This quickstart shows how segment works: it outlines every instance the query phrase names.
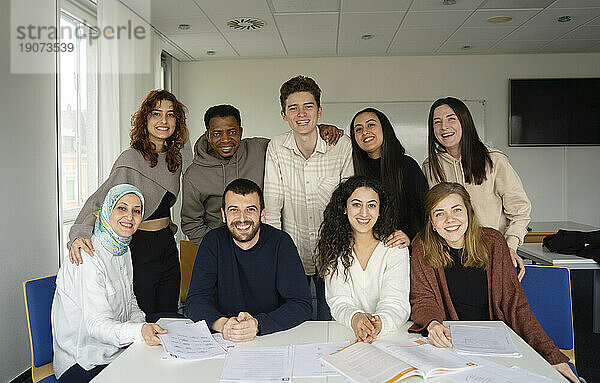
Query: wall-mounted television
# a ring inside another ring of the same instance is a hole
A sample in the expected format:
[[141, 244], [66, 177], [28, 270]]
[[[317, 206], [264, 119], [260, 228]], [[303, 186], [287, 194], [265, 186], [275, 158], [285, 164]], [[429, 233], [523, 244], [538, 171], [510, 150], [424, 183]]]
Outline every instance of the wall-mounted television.
[[600, 78], [575, 78], [570, 79], [510, 79], [509, 120], [509, 146], [565, 146], [600, 145]]

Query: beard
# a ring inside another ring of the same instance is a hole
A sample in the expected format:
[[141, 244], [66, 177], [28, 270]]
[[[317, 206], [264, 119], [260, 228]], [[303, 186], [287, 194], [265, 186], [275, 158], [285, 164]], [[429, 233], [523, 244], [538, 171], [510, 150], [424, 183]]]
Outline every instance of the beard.
[[[252, 221], [233, 221], [235, 222], [227, 223], [228, 229], [230, 233], [235, 240], [239, 242], [248, 242], [254, 239], [258, 232], [260, 228], [260, 222], [256, 223]], [[248, 232], [240, 233], [235, 226], [240, 224], [245, 225], [250, 225]]]

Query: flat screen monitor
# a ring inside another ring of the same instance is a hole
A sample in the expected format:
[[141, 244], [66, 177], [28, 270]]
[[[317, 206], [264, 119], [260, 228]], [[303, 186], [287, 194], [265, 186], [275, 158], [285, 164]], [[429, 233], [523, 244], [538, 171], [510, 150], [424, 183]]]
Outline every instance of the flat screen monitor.
[[510, 79], [509, 146], [551, 146], [600, 145], [600, 78], [580, 78], [576, 79]]

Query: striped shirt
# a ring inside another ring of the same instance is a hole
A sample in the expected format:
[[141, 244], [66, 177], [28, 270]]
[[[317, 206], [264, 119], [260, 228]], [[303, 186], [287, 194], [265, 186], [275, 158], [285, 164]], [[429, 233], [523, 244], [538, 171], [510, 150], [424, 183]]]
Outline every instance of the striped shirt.
[[314, 251], [317, 244], [319, 227], [323, 220], [323, 213], [333, 191], [342, 179], [352, 176], [354, 172], [352, 158], [352, 146], [349, 136], [342, 136], [336, 146], [328, 146], [324, 140], [319, 137], [314, 152], [306, 160], [297, 146], [291, 130], [272, 139], [268, 146], [266, 156], [264, 186], [265, 212], [265, 222], [287, 232], [292, 238], [298, 250], [306, 275], [314, 275], [316, 271], [314, 259]]

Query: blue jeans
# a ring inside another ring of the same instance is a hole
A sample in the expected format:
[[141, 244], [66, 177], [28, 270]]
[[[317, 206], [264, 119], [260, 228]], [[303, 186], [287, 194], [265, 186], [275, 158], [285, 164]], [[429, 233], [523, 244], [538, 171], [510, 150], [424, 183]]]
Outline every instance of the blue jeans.
[[332, 320], [330, 309], [326, 301], [325, 294], [325, 287], [324, 280], [316, 275], [307, 275], [307, 279], [310, 289], [311, 279], [314, 283], [316, 295], [316, 316], [314, 311], [312, 318], [321, 321], [328, 321]]
[[83, 369], [80, 365], [76, 363], [63, 373], [58, 380], [62, 383], [84, 383], [89, 382], [104, 369], [108, 365], [99, 365], [95, 367], [90, 370]]

